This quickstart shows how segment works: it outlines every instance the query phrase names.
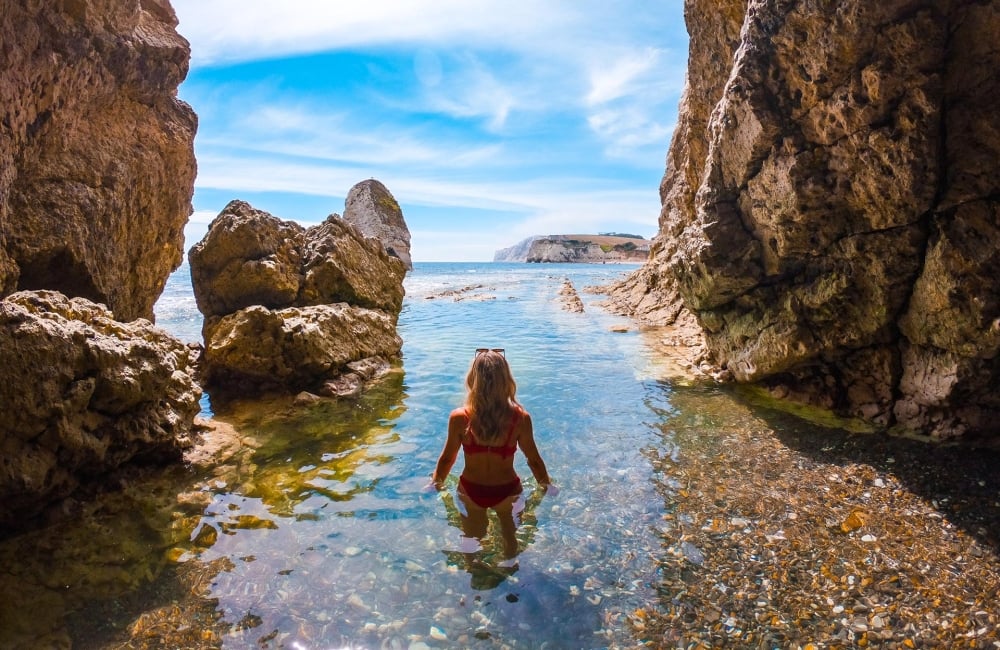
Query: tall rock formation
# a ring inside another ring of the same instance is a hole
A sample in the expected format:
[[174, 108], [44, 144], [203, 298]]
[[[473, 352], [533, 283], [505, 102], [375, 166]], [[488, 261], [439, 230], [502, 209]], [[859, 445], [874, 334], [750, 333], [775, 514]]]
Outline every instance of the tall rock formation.
[[176, 98], [176, 90], [187, 74], [190, 51], [187, 41], [176, 33], [177, 20], [168, 0], [44, 2], [5, 0], [0, 13], [0, 248], [0, 297], [23, 289], [48, 289], [106, 304], [121, 321], [153, 317], [153, 306], [169, 274], [183, 259], [183, 227], [190, 214], [195, 168], [193, 143], [197, 120], [190, 107]]
[[410, 233], [404, 219], [400, 206], [384, 184], [373, 178], [357, 183], [349, 192], [345, 201], [344, 221], [354, 226], [365, 236], [378, 240], [389, 254], [400, 259], [408, 271], [413, 269], [410, 253]]
[[344, 388], [343, 375], [356, 377], [347, 382], [347, 392], [355, 392], [358, 382], [371, 378], [371, 368], [383, 367], [399, 354], [402, 343], [395, 328], [403, 300], [404, 263], [335, 214], [319, 225], [307, 229], [293, 222], [283, 221], [242, 201], [232, 201], [211, 224], [205, 237], [189, 252], [192, 280], [199, 310], [205, 315], [203, 371], [206, 384], [219, 396], [250, 392], [316, 390], [339, 394]]
[[192, 361], [187, 347], [151, 325], [152, 308], [170, 273], [182, 260], [183, 226], [190, 214], [195, 166], [193, 143], [197, 118], [175, 95], [188, 70], [189, 44], [175, 32], [177, 20], [167, 0], [105, 0], [54, 2], [5, 0], [0, 8], [0, 466], [0, 526], [9, 531], [86, 482], [97, 481], [132, 459], [179, 459], [198, 413], [200, 392], [191, 376]]
[[741, 382], [763, 382], [781, 394], [904, 432], [940, 438], [997, 438], [1000, 409], [1000, 288], [995, 281], [1000, 269], [1000, 115], [993, 98], [999, 93], [1000, 4], [974, 1], [842, 0], [687, 0], [685, 13], [691, 38], [687, 83], [661, 189], [660, 231], [649, 263], [617, 290], [619, 300], [629, 300], [633, 313], [669, 320], [690, 309], [702, 325], [712, 353]]

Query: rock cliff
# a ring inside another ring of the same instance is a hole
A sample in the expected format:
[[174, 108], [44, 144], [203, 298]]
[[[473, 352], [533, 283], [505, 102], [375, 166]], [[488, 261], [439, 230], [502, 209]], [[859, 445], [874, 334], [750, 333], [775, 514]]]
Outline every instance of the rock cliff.
[[531, 237], [512, 247], [499, 250], [494, 254], [494, 261], [541, 263], [641, 263], [645, 261], [650, 249], [650, 242], [640, 237], [631, 237], [611, 235], [551, 235]]
[[512, 246], [497, 250], [494, 255], [493, 262], [525, 262], [532, 243], [537, 239], [541, 239], [541, 236], [533, 236], [523, 240]]
[[[242, 201], [232, 201], [211, 224], [205, 237], [189, 251], [192, 281], [199, 310], [206, 316], [203, 329], [205, 345], [202, 367], [205, 383], [218, 396], [250, 392], [316, 390], [338, 394], [346, 382], [335, 383], [338, 377], [352, 373], [360, 379], [372, 378], [350, 364], [367, 359], [390, 360], [398, 356], [402, 342], [394, 328], [403, 302], [404, 262], [386, 252], [381, 242], [367, 237], [335, 214], [321, 224], [307, 229], [256, 209]], [[347, 392], [356, 392], [352, 383], [347, 381]], [[372, 367], [385, 366], [374, 360]]]
[[0, 430], [0, 525], [21, 524], [24, 518], [37, 514], [53, 501], [71, 494], [82, 482], [104, 476], [132, 459], [178, 459], [188, 445], [192, 421], [200, 409], [201, 392], [187, 371], [192, 362], [188, 347], [142, 319], [122, 324], [104, 307], [80, 298], [69, 299], [56, 291], [17, 292], [0, 302], [0, 368], [4, 368], [0, 391], [3, 421]]
[[831, 1], [687, 0], [685, 13], [691, 37], [687, 81], [661, 191], [660, 229], [648, 264], [615, 290], [633, 313], [668, 320], [689, 309], [698, 318], [712, 354], [741, 382], [763, 382], [776, 393], [887, 427], [936, 439], [997, 437], [1000, 410], [1000, 289], [994, 280], [1000, 271], [1000, 114], [995, 107], [999, 78], [1000, 4], [988, 2]]
[[52, 289], [105, 304], [123, 321], [153, 317], [152, 308], [168, 276], [183, 258], [183, 227], [190, 214], [195, 168], [193, 141], [197, 123], [192, 109], [176, 97], [177, 88], [186, 76], [190, 53], [187, 41], [176, 33], [177, 20], [167, 0], [62, 2], [5, 1], [0, 16], [0, 152], [0, 296], [23, 289]]
[[400, 259], [408, 271], [413, 268], [410, 252], [410, 234], [399, 205], [387, 188], [378, 180], [370, 179], [361, 182], [352, 187], [346, 198], [343, 220], [357, 228], [364, 236], [375, 239], [380, 242], [389, 254]]

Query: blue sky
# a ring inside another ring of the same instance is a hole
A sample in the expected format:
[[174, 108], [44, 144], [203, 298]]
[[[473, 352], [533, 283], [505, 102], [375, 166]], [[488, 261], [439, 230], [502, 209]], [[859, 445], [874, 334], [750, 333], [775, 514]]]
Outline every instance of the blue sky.
[[658, 188], [683, 86], [687, 52], [682, 0], [653, 3], [636, 0], [436, 0], [432, 1], [252, 0], [172, 0], [180, 22], [178, 31], [192, 43], [191, 70], [179, 93], [200, 115], [195, 145], [199, 169], [185, 247], [193, 245], [228, 201], [240, 198], [279, 217], [310, 225], [343, 210], [346, 193], [357, 182], [372, 177], [382, 180], [399, 202], [411, 233], [413, 261], [475, 261], [492, 259], [494, 251], [532, 235], [618, 231], [654, 236], [659, 210]]

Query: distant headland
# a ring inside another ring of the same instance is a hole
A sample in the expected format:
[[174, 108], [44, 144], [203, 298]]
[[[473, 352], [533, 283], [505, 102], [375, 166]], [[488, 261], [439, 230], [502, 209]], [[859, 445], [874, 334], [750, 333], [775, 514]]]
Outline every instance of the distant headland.
[[595, 234], [573, 234], [538, 236], [530, 237], [510, 247], [495, 251], [494, 262], [563, 263], [643, 263], [649, 255], [651, 241], [639, 235], [611, 232]]

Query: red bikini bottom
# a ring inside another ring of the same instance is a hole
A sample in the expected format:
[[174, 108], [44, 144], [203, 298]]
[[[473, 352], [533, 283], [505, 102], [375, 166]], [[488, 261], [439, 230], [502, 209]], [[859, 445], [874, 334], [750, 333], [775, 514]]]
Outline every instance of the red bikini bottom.
[[511, 496], [518, 494], [522, 491], [522, 485], [519, 477], [508, 483], [496, 485], [485, 485], [469, 481], [461, 475], [459, 480], [461, 491], [465, 494], [477, 505], [483, 508], [487, 508], [495, 506]]

